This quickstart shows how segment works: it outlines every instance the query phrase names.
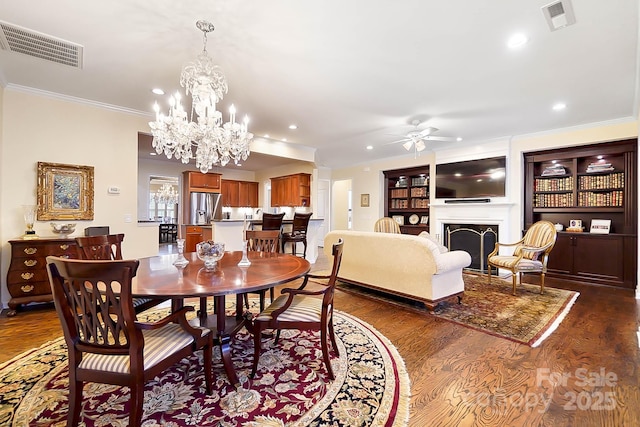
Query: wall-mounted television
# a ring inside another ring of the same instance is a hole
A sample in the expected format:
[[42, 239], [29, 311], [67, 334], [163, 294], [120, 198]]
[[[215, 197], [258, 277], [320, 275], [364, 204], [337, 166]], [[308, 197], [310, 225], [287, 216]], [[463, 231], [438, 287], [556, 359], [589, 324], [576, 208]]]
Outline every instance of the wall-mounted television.
[[506, 197], [506, 187], [505, 183], [506, 173], [506, 156], [496, 157], [449, 163], [436, 164], [435, 184], [436, 188], [436, 198], [443, 199], [483, 199], [499, 197]]

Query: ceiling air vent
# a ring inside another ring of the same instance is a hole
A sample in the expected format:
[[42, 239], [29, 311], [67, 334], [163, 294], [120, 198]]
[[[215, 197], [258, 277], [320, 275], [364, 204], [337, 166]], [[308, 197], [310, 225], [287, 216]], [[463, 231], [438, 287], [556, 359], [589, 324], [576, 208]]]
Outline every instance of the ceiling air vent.
[[554, 31], [566, 27], [575, 23], [575, 17], [570, 0], [560, 0], [541, 7], [546, 20], [551, 30]]
[[77, 68], [82, 68], [83, 46], [73, 43], [4, 22], [0, 20], [0, 47], [5, 50], [20, 53], [53, 62]]

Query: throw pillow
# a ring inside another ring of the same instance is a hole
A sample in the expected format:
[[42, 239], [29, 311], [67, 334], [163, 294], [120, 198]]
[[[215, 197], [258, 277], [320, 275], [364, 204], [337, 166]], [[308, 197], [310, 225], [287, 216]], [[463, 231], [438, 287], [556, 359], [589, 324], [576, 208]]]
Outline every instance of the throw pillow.
[[423, 231], [418, 235], [421, 237], [426, 238], [434, 243], [438, 248], [439, 253], [444, 253], [448, 252], [448, 249], [443, 245], [427, 231]]

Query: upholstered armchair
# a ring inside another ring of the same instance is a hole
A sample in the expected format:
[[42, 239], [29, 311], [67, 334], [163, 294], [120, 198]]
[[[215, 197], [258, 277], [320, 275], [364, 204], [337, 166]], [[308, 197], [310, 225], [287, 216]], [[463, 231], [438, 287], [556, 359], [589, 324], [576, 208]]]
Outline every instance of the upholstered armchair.
[[[493, 252], [489, 254], [487, 259], [488, 269], [488, 280], [491, 284], [491, 266], [512, 271], [513, 295], [516, 295], [516, 289], [519, 273], [539, 273], [541, 276], [540, 284], [541, 288], [540, 293], [544, 293], [544, 282], [549, 255], [554, 246], [556, 241], [557, 233], [554, 224], [548, 221], [538, 221], [529, 228], [522, 239], [513, 243], [504, 243], [496, 242]], [[500, 247], [514, 247], [513, 255], [500, 255], [499, 252]]]

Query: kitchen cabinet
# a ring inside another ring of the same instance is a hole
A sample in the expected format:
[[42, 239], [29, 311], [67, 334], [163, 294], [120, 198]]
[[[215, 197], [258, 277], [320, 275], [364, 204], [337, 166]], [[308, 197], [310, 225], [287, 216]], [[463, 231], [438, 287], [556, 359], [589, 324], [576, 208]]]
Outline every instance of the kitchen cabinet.
[[300, 173], [284, 176], [271, 178], [271, 207], [286, 206], [299, 206], [310, 207], [310, 192], [311, 174]]
[[222, 205], [226, 207], [249, 207], [258, 208], [258, 183], [249, 181], [225, 180], [223, 178], [221, 185]]
[[185, 252], [196, 252], [196, 244], [206, 240], [212, 240], [212, 227], [206, 227], [190, 225], [185, 225], [187, 226], [183, 226], [183, 235], [185, 239]]
[[46, 265], [46, 256], [55, 256], [67, 258], [77, 258], [77, 247], [74, 239], [46, 238], [41, 238], [36, 240], [10, 240], [11, 250], [11, 260], [7, 277], [7, 285], [11, 298], [8, 304], [10, 309], [7, 315], [11, 316], [15, 315], [17, 310], [20, 306], [35, 302], [49, 302], [53, 301]]
[[[525, 153], [524, 225], [528, 229], [535, 221], [545, 220], [568, 227], [571, 221], [578, 220], [584, 225], [584, 232], [559, 232], [556, 244], [549, 257], [548, 276], [569, 281], [577, 281], [635, 289], [637, 278], [637, 169], [637, 139], [626, 140]], [[597, 219], [611, 220], [609, 234], [589, 233], [591, 222]]]
[[185, 171], [183, 174], [183, 186], [185, 195], [191, 192], [210, 192], [219, 193], [221, 190], [221, 174], [209, 173], [204, 174], [196, 171]]

